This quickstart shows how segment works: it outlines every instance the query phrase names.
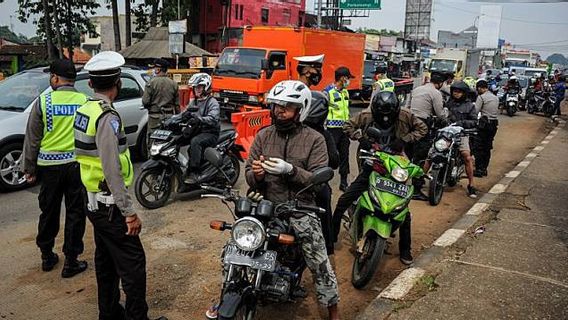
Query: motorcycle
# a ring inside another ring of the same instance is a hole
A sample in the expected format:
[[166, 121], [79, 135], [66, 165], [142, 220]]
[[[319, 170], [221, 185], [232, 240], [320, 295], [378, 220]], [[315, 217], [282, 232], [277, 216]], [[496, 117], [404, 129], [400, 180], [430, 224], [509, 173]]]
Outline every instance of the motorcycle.
[[451, 125], [437, 131], [436, 138], [434, 139], [433, 148], [434, 151], [431, 158], [431, 164], [429, 190], [428, 194], [429, 202], [432, 206], [438, 205], [441, 200], [446, 185], [452, 187], [456, 185], [465, 171], [465, 165], [459, 149], [461, 138], [466, 135], [475, 133], [477, 129], [465, 129], [461, 126]]
[[[203, 188], [214, 193], [201, 196], [219, 198], [225, 203], [234, 202], [233, 223], [217, 220], [211, 221], [210, 228], [218, 231], [231, 230], [231, 237], [224, 247], [221, 256], [223, 267], [223, 282], [220, 295], [220, 302], [217, 307], [218, 319], [223, 320], [234, 319], [253, 320], [258, 306], [270, 303], [283, 303], [292, 301], [305, 295], [300, 286], [302, 274], [306, 266], [299, 243], [295, 241], [294, 231], [287, 221], [290, 216], [308, 215], [318, 219], [316, 213], [325, 215], [325, 210], [318, 207], [301, 205], [297, 199], [299, 195], [315, 186], [329, 181], [333, 176], [333, 169], [325, 167], [315, 171], [311, 180], [311, 184], [297, 193], [293, 200], [278, 205], [266, 200], [254, 201], [247, 197], [238, 196], [238, 192], [229, 189], [223, 190], [207, 186]], [[221, 162], [218, 153], [208, 148], [206, 156], [212, 163]]]
[[[368, 150], [361, 150], [359, 159], [372, 168], [369, 178], [369, 188], [359, 198], [354, 208], [350, 209], [347, 225], [352, 243], [356, 247], [355, 258], [353, 263], [351, 281], [353, 286], [358, 289], [363, 288], [372, 278], [387, 246], [387, 241], [403, 222], [409, 212], [408, 206], [411, 200], [413, 193], [412, 179], [423, 175], [423, 171], [419, 166], [412, 164], [406, 156], [398, 154], [388, 147], [375, 149]], [[381, 132], [372, 126], [367, 131], [368, 137], [380, 141]]]
[[[151, 148], [149, 153], [150, 159], [143, 163], [135, 183], [135, 195], [141, 205], [149, 209], [155, 209], [163, 206], [169, 198], [176, 185], [177, 192], [182, 193], [199, 190], [205, 185], [210, 185], [218, 187], [224, 187], [228, 184], [232, 186], [238, 179], [240, 172], [240, 164], [243, 160], [235, 143], [237, 133], [232, 129], [221, 131], [215, 149], [221, 153], [223, 160], [223, 165], [217, 168], [205, 161], [201, 165], [196, 183], [190, 185], [184, 181], [183, 177], [188, 167], [189, 159], [179, 149], [186, 144], [183, 132], [189, 129], [191, 132], [191, 125], [182, 122], [181, 113], [162, 122], [161, 129], [154, 131], [150, 137]], [[188, 149], [188, 154], [192, 151]]]
[[554, 113], [556, 100], [556, 97], [548, 91], [541, 91], [534, 95], [534, 103], [528, 105], [527, 112], [530, 114], [539, 113], [543, 113], [546, 117], [550, 117]]
[[516, 90], [510, 89], [505, 95], [505, 103], [504, 107], [507, 113], [507, 115], [511, 117], [517, 112], [519, 104], [519, 92]]

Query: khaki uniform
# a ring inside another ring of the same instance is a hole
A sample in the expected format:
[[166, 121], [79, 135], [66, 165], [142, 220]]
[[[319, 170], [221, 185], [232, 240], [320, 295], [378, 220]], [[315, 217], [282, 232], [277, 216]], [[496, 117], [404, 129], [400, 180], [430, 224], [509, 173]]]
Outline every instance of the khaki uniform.
[[179, 113], [179, 99], [178, 86], [176, 82], [166, 76], [158, 76], [151, 79], [146, 85], [142, 101], [144, 108], [148, 109], [148, 114], [149, 112], [147, 134], [149, 139], [152, 132], [160, 126], [161, 121], [175, 113]]

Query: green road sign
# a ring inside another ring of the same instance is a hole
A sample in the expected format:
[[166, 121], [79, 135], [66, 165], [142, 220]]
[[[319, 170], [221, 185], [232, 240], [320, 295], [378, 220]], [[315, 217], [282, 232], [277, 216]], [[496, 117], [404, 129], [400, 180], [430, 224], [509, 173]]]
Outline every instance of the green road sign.
[[359, 9], [376, 10], [380, 10], [381, 8], [381, 0], [340, 0], [339, 3], [339, 8], [342, 9]]

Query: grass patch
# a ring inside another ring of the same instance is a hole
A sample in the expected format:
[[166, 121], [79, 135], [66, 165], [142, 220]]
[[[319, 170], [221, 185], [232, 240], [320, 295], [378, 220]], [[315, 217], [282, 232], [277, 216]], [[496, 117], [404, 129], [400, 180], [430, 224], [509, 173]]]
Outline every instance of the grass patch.
[[431, 275], [425, 275], [420, 278], [420, 282], [423, 286], [423, 287], [429, 291], [433, 291], [437, 289], [439, 286], [435, 281], [435, 277]]

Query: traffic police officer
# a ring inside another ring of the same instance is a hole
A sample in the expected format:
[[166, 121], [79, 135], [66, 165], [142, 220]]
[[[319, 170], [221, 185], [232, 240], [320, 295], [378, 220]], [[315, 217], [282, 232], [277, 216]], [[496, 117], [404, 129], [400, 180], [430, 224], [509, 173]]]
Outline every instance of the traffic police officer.
[[387, 73], [387, 67], [381, 64], [375, 68], [376, 81], [373, 85], [373, 91], [371, 97], [371, 102], [376, 93], [384, 91], [389, 92], [395, 92], [395, 85], [394, 81], [388, 78]]
[[73, 117], [78, 107], [87, 102], [87, 97], [83, 94], [76, 91], [74, 85], [77, 73], [74, 64], [68, 60], [55, 60], [46, 71], [50, 73], [50, 85], [53, 91], [40, 95], [32, 109], [28, 121], [23, 149], [24, 159], [23, 171], [28, 182], [33, 183], [39, 175], [42, 182], [38, 198], [41, 211], [36, 242], [42, 253], [42, 271], [51, 271], [58, 262], [58, 256], [53, 252], [54, 242], [59, 230], [61, 203], [64, 195], [66, 209], [63, 251], [65, 255], [65, 262], [61, 277], [69, 278], [87, 269], [87, 261], [77, 261], [78, 255], [82, 254], [84, 248], [83, 239], [85, 228], [85, 192], [80, 180], [79, 165], [75, 160], [73, 130]]
[[493, 141], [497, 131], [498, 127], [499, 99], [490, 91], [488, 82], [484, 79], [479, 79], [476, 84], [476, 88], [478, 92], [478, 96], [475, 105], [477, 113], [481, 112], [481, 118], [479, 119], [478, 130], [478, 134], [473, 140], [473, 148], [475, 156], [475, 166], [474, 177], [480, 177], [487, 176], [487, 168], [489, 164], [491, 155], [491, 151], [493, 147]]
[[[94, 97], [77, 110], [74, 123], [76, 155], [81, 168], [81, 179], [87, 190], [88, 200], [88, 217], [93, 225], [96, 248], [95, 255], [95, 262], [98, 293], [99, 319], [147, 319], [148, 306], [146, 302], [146, 268], [145, 253], [138, 236], [142, 226], [141, 221], [132, 207], [132, 201], [126, 189], [131, 185], [134, 175], [123, 125], [120, 116], [111, 104], [121, 90], [120, 68], [125, 62], [123, 57], [116, 52], [104, 51], [92, 57], [83, 68], [89, 72], [89, 84], [95, 92]], [[119, 304], [120, 297], [119, 281], [126, 295], [125, 309]]]
[[326, 125], [333, 138], [340, 156], [339, 172], [340, 174], [340, 190], [345, 191], [348, 185], [347, 178], [349, 171], [349, 147], [350, 143], [349, 138], [343, 130], [344, 123], [349, 120], [350, 116], [349, 107], [349, 97], [348, 88], [350, 81], [354, 77], [348, 68], [341, 66], [335, 72], [335, 83], [328, 86], [323, 90], [329, 95], [329, 110]]
[[320, 82], [322, 78], [322, 67], [325, 55], [321, 54], [322, 55], [306, 56], [294, 57], [294, 60], [298, 61], [297, 71], [299, 75], [299, 80], [308, 86], [308, 87], [317, 86]]
[[175, 113], [179, 113], [179, 101], [178, 84], [167, 76], [167, 72], [169, 64], [165, 59], [155, 59], [153, 66], [153, 74], [154, 76], [146, 85], [142, 99], [142, 103], [144, 108], [148, 109], [149, 114], [148, 121], [147, 136], [148, 148], [150, 148], [149, 139], [150, 136], [153, 131], [159, 128], [161, 121], [171, 116]]

